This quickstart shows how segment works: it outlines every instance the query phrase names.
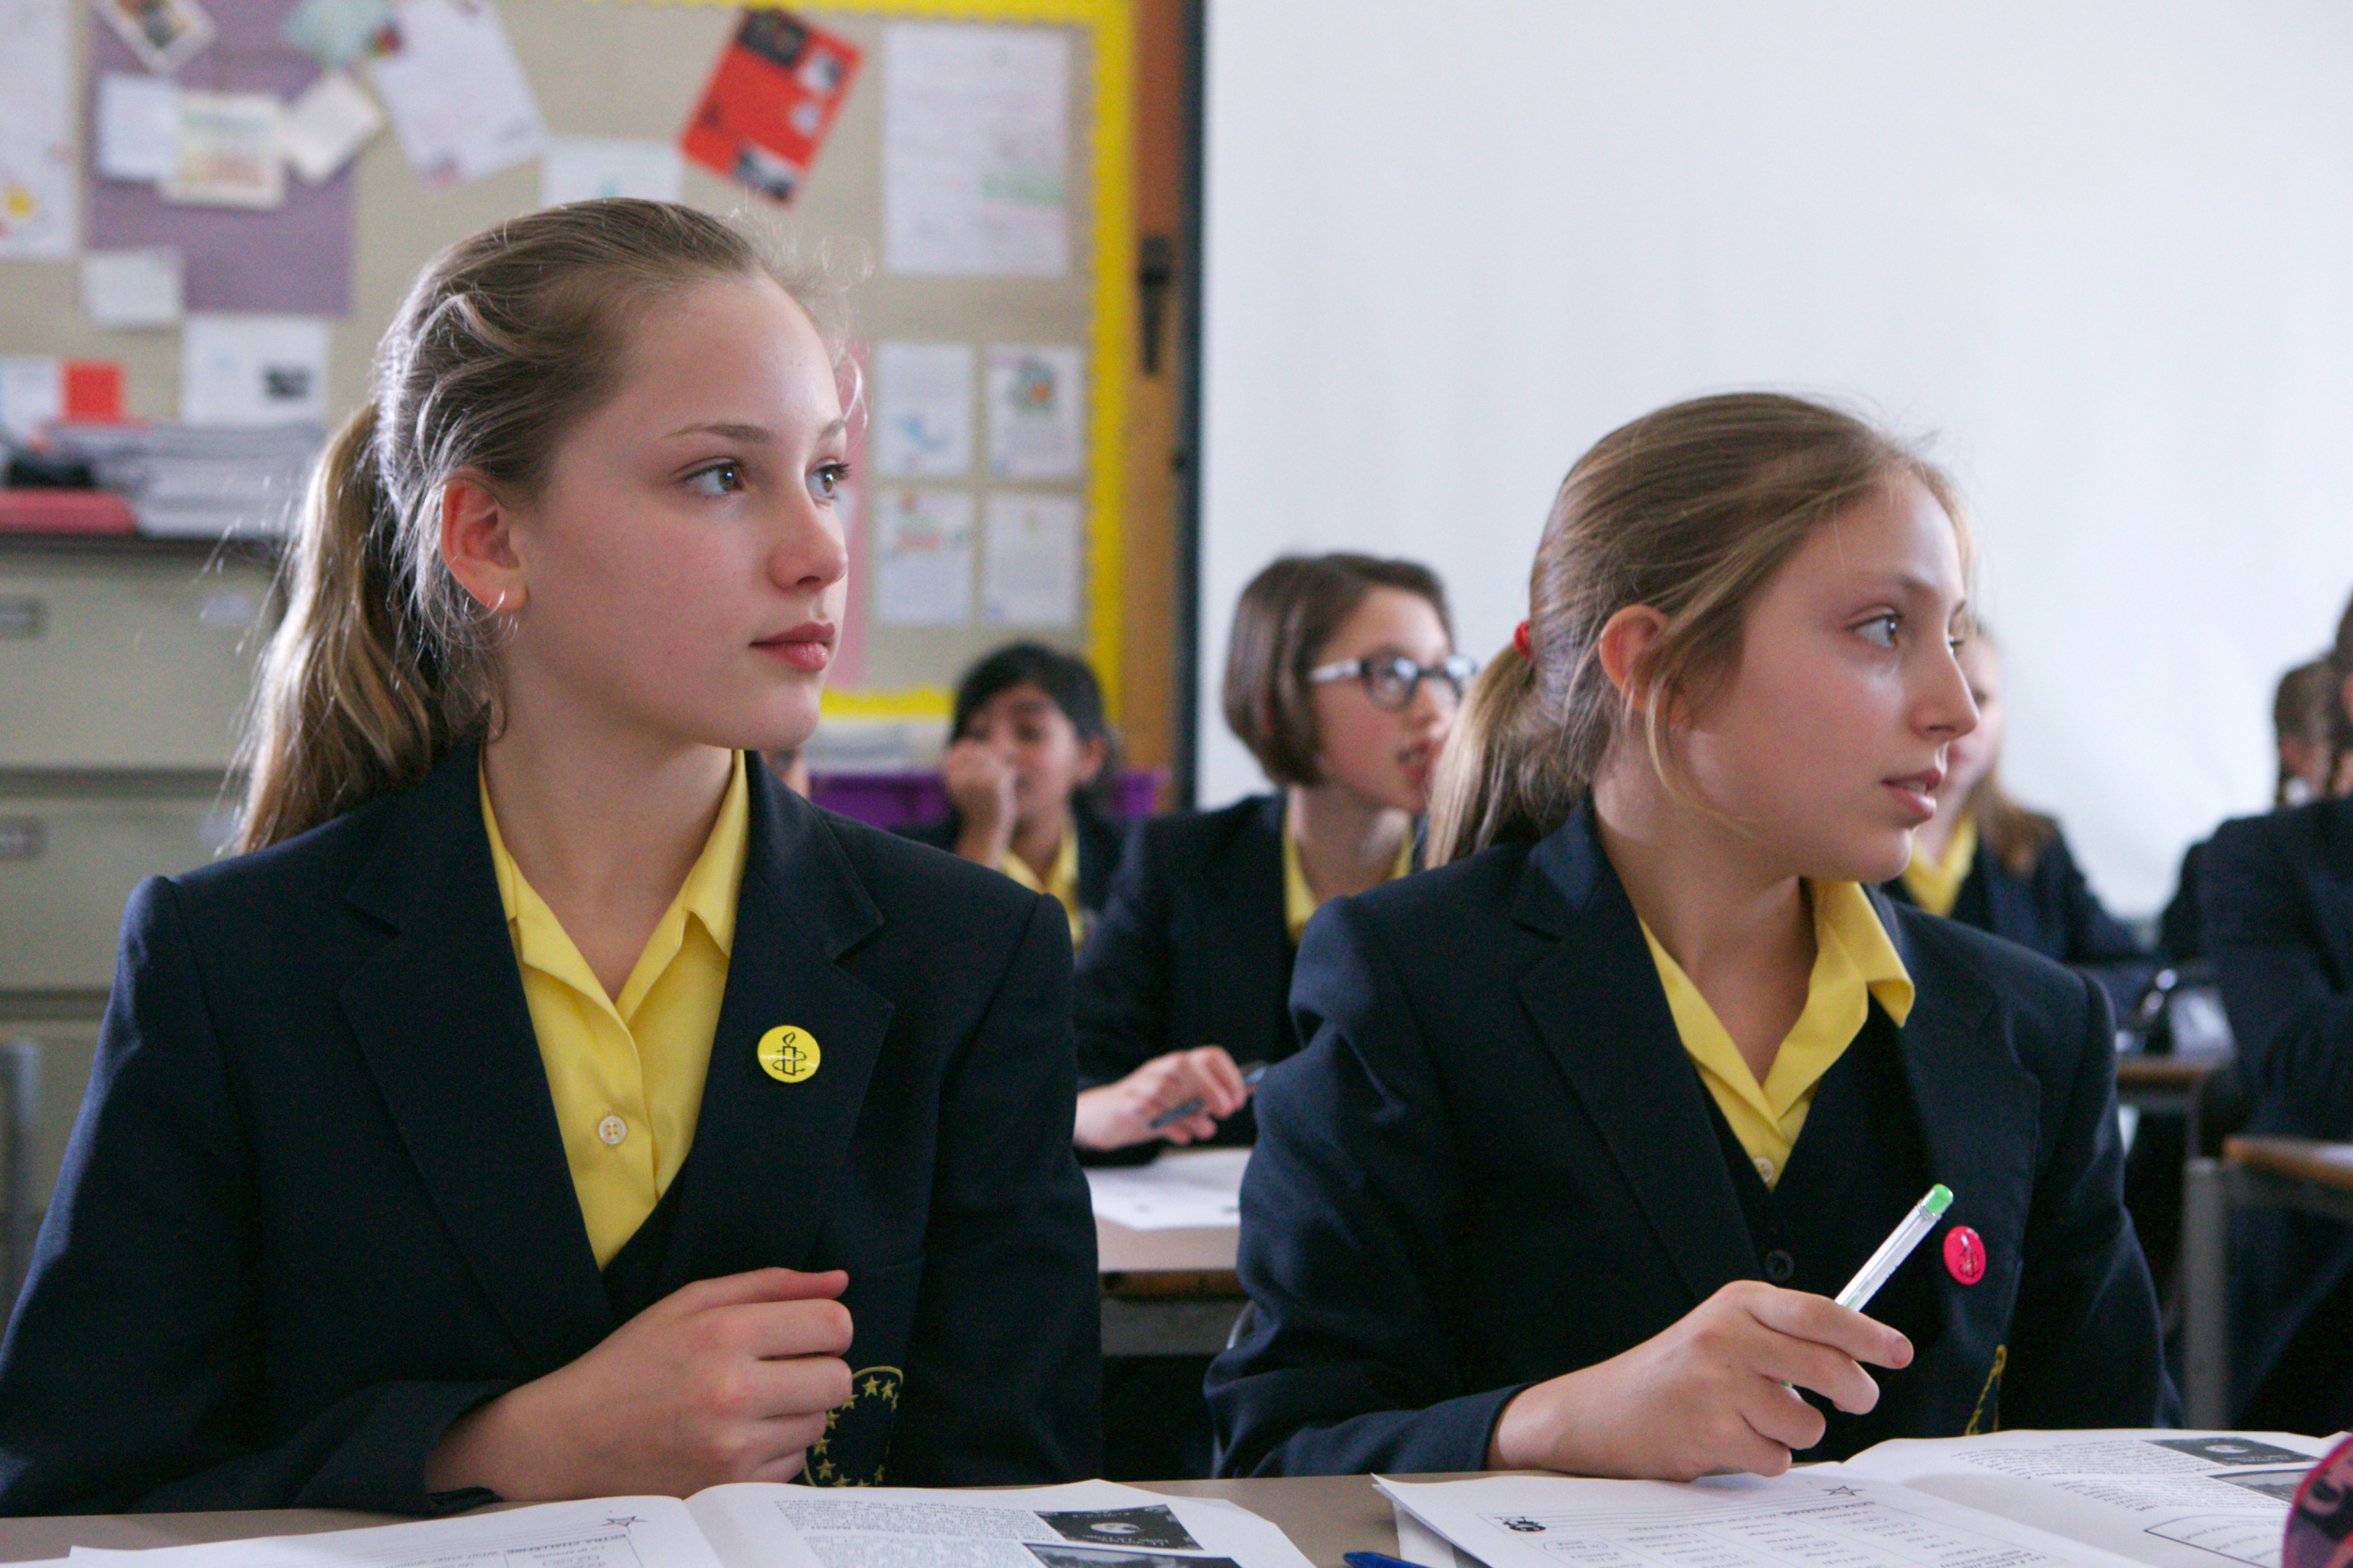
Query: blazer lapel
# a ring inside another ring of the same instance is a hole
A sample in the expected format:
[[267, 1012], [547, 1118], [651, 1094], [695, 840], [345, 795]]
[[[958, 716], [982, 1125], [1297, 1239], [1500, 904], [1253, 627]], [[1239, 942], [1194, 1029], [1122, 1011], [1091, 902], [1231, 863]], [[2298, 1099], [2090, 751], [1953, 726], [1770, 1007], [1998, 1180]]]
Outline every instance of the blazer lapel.
[[1532, 851], [1513, 913], [1520, 924], [1558, 938], [1556, 947], [1521, 977], [1519, 994], [1550, 1052], [1588, 1113], [1628, 1185], [1697, 1303], [1732, 1279], [1757, 1277], [1760, 1266], [1729, 1173], [1713, 1153], [1718, 1142], [1701, 1082], [1680, 1041], [1630, 902], [1593, 837], [1586, 807]]
[[[1906, 1023], [1895, 1034], [1933, 1180], [1948, 1186], [1955, 1195], [1950, 1221], [1977, 1228], [1994, 1247], [2000, 1243], [1994, 1217], [2029, 1214], [2041, 1140], [2039, 1084], [2000, 1041], [1986, 1037], [1996, 997], [1979, 975], [1915, 942], [1883, 901], [1880, 916], [1915, 984], [1916, 1001]], [[1989, 1268], [2018, 1268], [2023, 1231], [2010, 1237], [2010, 1258], [1989, 1257]], [[1957, 1303], [1953, 1291], [1939, 1292], [1948, 1310]]]
[[1263, 998], [1287, 998], [1293, 955], [1288, 930], [1282, 852], [1283, 796], [1277, 792], [1239, 825], [1230, 852], [1212, 857], [1202, 868], [1206, 931], [1218, 943], [1213, 960], [1193, 966], [1198, 990], [1194, 1006], [1198, 1038], [1177, 1038], [1171, 1043], [1182, 1048], [1208, 1042], [1227, 1046], [1242, 1061], [1264, 1050], [1271, 1061], [1294, 1051], [1286, 1001], [1267, 1014]]
[[479, 805], [476, 746], [462, 743], [393, 809], [397, 815], [348, 895], [351, 902], [392, 927], [395, 934], [352, 975], [340, 994], [345, 1016], [433, 1203], [472, 1272], [533, 1364], [552, 1367], [585, 1352], [615, 1327], [578, 1205], [502, 910]]
[[[882, 925], [882, 918], [821, 814], [755, 770], [745, 860], [725, 992], [714, 1038], [694, 1143], [679, 1174], [675, 1226], [659, 1275], [663, 1294], [692, 1279], [774, 1265], [804, 1268], [834, 1203], [830, 1196], [892, 1016], [892, 1005], [836, 962]], [[818, 1068], [796, 1083], [771, 1077], [757, 1061], [760, 1039], [779, 1026], [797, 1028], [817, 1044]]]

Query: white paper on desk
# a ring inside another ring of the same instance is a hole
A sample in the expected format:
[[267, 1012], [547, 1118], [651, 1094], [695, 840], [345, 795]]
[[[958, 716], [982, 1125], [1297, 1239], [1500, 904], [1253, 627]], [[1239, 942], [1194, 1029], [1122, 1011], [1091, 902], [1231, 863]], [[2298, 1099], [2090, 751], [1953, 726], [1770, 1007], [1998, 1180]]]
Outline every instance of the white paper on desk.
[[1395, 1530], [1398, 1543], [1398, 1557], [1424, 1568], [1489, 1568], [1482, 1561], [1455, 1546], [1401, 1507], [1393, 1506]]
[[385, 116], [373, 99], [343, 70], [327, 71], [289, 106], [280, 127], [284, 155], [307, 182], [322, 183], [348, 163], [384, 125]]
[[967, 490], [883, 487], [874, 494], [874, 615], [878, 624], [899, 626], [965, 625], [972, 619], [975, 501]]
[[177, 121], [173, 163], [158, 184], [158, 192], [170, 202], [267, 210], [282, 206], [284, 200], [284, 163], [279, 142], [280, 107], [276, 99], [261, 93], [213, 93], [182, 89], [176, 94]]
[[1166, 1151], [1146, 1166], [1086, 1168], [1094, 1215], [1136, 1231], [1229, 1226], [1239, 1221], [1239, 1191], [1250, 1152], [1249, 1148]]
[[1246, 1510], [1212, 1500], [1172, 1496], [1095, 1479], [1061, 1486], [987, 1492], [862, 1487], [847, 1492], [757, 1483], [708, 1488], [686, 1504], [726, 1568], [818, 1568], [818, 1564], [856, 1564], [862, 1568], [1311, 1568], [1308, 1561], [1277, 1527]]
[[1832, 1563], [1852, 1568], [2129, 1568], [2132, 1560], [1900, 1486], [1824, 1473], [1835, 1467], [1803, 1467], [1778, 1478], [1724, 1477], [1686, 1483], [1506, 1476], [1456, 1482], [1411, 1483], [1375, 1478], [1383, 1492], [1448, 1540], [1495, 1568], [1628, 1568], [1682, 1561], [1739, 1568]]
[[892, 273], [1061, 276], [1069, 268], [1070, 56], [1068, 35], [1055, 28], [904, 22], [886, 29], [882, 167], [885, 268]]
[[488, 0], [402, 0], [396, 12], [399, 47], [371, 63], [371, 76], [406, 156], [427, 185], [446, 190], [540, 153], [547, 141], [543, 122], [496, 10]]
[[2163, 1430], [2005, 1431], [1976, 1438], [1886, 1441], [1829, 1470], [1888, 1481], [2010, 1518], [2163, 1568], [2216, 1568], [2226, 1561], [2277, 1568], [2286, 1521], [2296, 1486], [2334, 1440], [2282, 1434]]
[[999, 344], [989, 348], [987, 386], [988, 469], [996, 477], [1026, 479], [1071, 479], [1080, 477], [1083, 464], [1083, 353], [1070, 346]]
[[988, 495], [984, 514], [981, 603], [982, 619], [989, 624], [1059, 627], [1075, 626], [1080, 618], [1082, 541], [1081, 503], [1071, 496], [1003, 491]]
[[566, 1568], [723, 1568], [703, 1540], [685, 1504], [670, 1498], [624, 1497], [546, 1504], [501, 1512], [312, 1534], [223, 1542], [130, 1552], [75, 1550], [72, 1561], [132, 1561], [160, 1568], [485, 1568], [501, 1563], [560, 1563]]
[[873, 352], [875, 416], [870, 440], [876, 473], [892, 478], [964, 477], [971, 472], [974, 450], [976, 351], [969, 343], [882, 341]]
[[679, 201], [682, 184], [682, 154], [674, 143], [650, 139], [592, 137], [558, 137], [549, 140], [543, 160], [541, 200], [547, 206], [601, 197], [632, 197], [668, 202]]
[[98, 76], [95, 119], [96, 140], [95, 159], [100, 174], [110, 179], [138, 182], [157, 182], [171, 173], [175, 159], [178, 133], [177, 88], [170, 79], [126, 72], [102, 72]]
[[79, 236], [75, 202], [79, 174], [69, 119], [69, 83], [76, 79], [69, 70], [66, 0], [0, 0], [0, 258], [61, 258], [70, 254]]
[[84, 312], [97, 324], [121, 328], [167, 326], [178, 322], [184, 315], [184, 258], [178, 247], [164, 246], [86, 252], [81, 266], [80, 286]]
[[251, 313], [197, 314], [188, 316], [183, 334], [181, 418], [187, 424], [256, 426], [325, 421], [328, 322], [317, 318]]

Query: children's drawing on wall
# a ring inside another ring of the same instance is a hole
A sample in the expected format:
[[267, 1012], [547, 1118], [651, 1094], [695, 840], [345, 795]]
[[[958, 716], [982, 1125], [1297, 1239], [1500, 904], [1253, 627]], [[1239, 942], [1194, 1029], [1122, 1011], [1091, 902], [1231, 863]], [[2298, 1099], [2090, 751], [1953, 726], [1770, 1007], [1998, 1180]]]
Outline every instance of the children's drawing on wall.
[[856, 46], [786, 11], [746, 10], [736, 35], [722, 54], [680, 140], [684, 155], [781, 203], [789, 201], [814, 163], [847, 94], [861, 54]]
[[875, 406], [873, 438], [877, 473], [891, 478], [965, 477], [971, 471], [974, 450], [976, 349], [968, 343], [885, 341], [877, 345], [874, 361]]
[[64, 0], [0, 0], [0, 258], [60, 258], [72, 253], [78, 226], [73, 201], [76, 170], [68, 105], [68, 32]]
[[497, 12], [488, 0], [403, 0], [398, 15], [399, 47], [371, 63], [371, 74], [404, 152], [428, 188], [449, 189], [539, 154], [547, 141], [543, 119]]
[[547, 206], [596, 198], [617, 196], [674, 202], [680, 199], [683, 173], [681, 151], [669, 143], [650, 139], [607, 137], [559, 137], [550, 140], [543, 161], [542, 204]]
[[889, 271], [916, 274], [1062, 276], [1069, 268], [1070, 40], [1062, 31], [1029, 27], [898, 23], [887, 30], [883, 141], [884, 262]]
[[888, 486], [876, 494], [873, 537], [875, 543], [873, 616], [878, 624], [898, 626], [964, 626], [972, 620], [975, 500], [970, 491]]
[[97, 11], [148, 69], [162, 74], [171, 74], [212, 41], [216, 31], [210, 16], [193, 0], [98, 0]]
[[1082, 553], [1082, 505], [1074, 497], [1004, 490], [988, 496], [985, 512], [981, 607], [983, 620], [994, 625], [1062, 627], [1076, 626], [1080, 618]]
[[998, 345], [990, 347], [987, 374], [988, 473], [998, 478], [1027, 479], [1069, 479], [1080, 477], [1083, 460], [1082, 352], [1073, 346]]

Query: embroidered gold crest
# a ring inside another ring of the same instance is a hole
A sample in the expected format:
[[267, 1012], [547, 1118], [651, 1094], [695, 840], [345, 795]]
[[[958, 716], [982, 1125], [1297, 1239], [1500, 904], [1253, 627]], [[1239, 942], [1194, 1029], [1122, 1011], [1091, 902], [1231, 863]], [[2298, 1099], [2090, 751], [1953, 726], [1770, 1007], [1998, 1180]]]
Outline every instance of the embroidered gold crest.
[[1988, 1378], [1978, 1396], [1971, 1416], [1962, 1435], [1968, 1436], [1985, 1435], [2000, 1429], [1999, 1402], [2000, 1383], [2006, 1364], [2007, 1342], [1997, 1346]]
[[804, 1475], [810, 1484], [825, 1488], [885, 1485], [885, 1456], [892, 1420], [904, 1380], [900, 1367], [877, 1366], [853, 1372], [851, 1398], [828, 1413], [824, 1433], [809, 1448]]

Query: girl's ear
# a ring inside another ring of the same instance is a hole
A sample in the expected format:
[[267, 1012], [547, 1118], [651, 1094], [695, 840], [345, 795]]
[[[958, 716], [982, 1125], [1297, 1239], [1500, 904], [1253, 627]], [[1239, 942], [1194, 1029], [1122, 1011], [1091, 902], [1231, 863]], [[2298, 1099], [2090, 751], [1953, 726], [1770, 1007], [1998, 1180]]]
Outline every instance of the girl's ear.
[[1078, 783], [1082, 785], [1092, 784], [1100, 774], [1108, 756], [1108, 742], [1103, 736], [1098, 735], [1084, 740], [1082, 744]]
[[1596, 647], [1602, 668], [1622, 702], [1632, 702], [1646, 691], [1651, 673], [1649, 667], [1651, 651], [1666, 625], [1666, 616], [1645, 604], [1622, 606], [1605, 622]]
[[444, 563], [465, 592], [487, 611], [501, 613], [520, 611], [528, 596], [522, 566], [513, 538], [512, 521], [507, 508], [480, 479], [462, 476], [449, 479], [442, 489], [439, 546]]

